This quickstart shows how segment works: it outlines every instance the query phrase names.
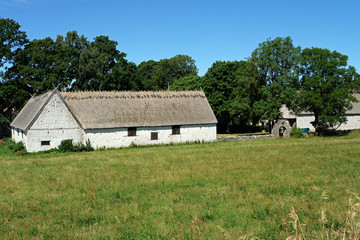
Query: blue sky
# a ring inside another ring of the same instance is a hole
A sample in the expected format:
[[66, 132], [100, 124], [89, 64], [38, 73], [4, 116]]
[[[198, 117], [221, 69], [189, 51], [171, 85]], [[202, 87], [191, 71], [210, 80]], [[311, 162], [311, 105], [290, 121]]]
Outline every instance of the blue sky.
[[300, 1], [292, 0], [205, 0], [184, 0], [178, 1], [166, 0], [116, 0], [101, 1], [83, 0], [0, 0], [0, 17], [14, 19], [21, 25], [21, 29], [27, 33], [29, 39], [41, 39], [47, 37], [55, 39], [57, 35], [65, 35], [68, 31], [77, 30], [78, 34], [84, 35], [91, 41], [95, 36], [105, 35], [118, 42], [118, 50], [126, 53], [128, 60], [138, 64], [143, 61], [169, 58], [179, 54], [185, 54], [191, 56], [196, 62], [200, 76], [204, 75], [209, 67], [217, 60], [227, 61], [242, 60], [250, 56], [252, 51], [262, 42], [270, 38], [291, 36], [296, 46], [328, 48], [349, 56], [348, 63], [360, 71], [360, 0], [344, 0], [340, 1], [326, 0], [304, 0]]

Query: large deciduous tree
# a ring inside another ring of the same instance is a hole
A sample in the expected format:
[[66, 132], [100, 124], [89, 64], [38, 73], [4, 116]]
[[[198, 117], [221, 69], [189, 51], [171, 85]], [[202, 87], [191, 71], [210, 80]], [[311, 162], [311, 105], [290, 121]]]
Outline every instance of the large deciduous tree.
[[7, 63], [12, 63], [13, 58], [18, 50], [22, 48], [28, 41], [27, 37], [25, 32], [21, 31], [20, 30], [20, 25], [15, 21], [11, 19], [8, 19], [0, 18], [0, 67], [2, 67]]
[[117, 42], [109, 39], [107, 36], [97, 36], [88, 48], [81, 52], [80, 56], [78, 72], [78, 77], [73, 85], [73, 89], [78, 90], [124, 90], [137, 89], [138, 85], [135, 81], [134, 74], [136, 65], [126, 60], [126, 54], [116, 49]]
[[169, 59], [162, 59], [157, 62], [152, 60], [139, 64], [138, 69], [136, 73], [136, 77], [141, 84], [144, 90], [164, 90], [169, 89], [173, 82], [183, 77], [190, 76], [197, 76], [198, 70], [193, 59], [189, 56], [185, 55], [177, 55]]
[[69, 62], [67, 49], [59, 43], [54, 41], [50, 38], [46, 38], [39, 40], [32, 40], [23, 50], [19, 51], [15, 58], [15, 63], [9, 70], [6, 75], [7, 80], [11, 82], [13, 81], [17, 81], [20, 87], [24, 87], [29, 94], [40, 94], [56, 87], [60, 89], [65, 89], [69, 87], [73, 79], [74, 75], [71, 62]]
[[189, 75], [176, 79], [175, 78], [173, 82], [170, 86], [170, 89], [173, 90], [181, 91], [182, 90], [200, 90], [204, 88], [203, 79], [203, 78], [196, 75]]
[[152, 80], [152, 76], [154, 75], [155, 66], [159, 63], [158, 62], [153, 60], [148, 60], [150, 61], [144, 61], [139, 64], [136, 69], [135, 74], [136, 81], [139, 82], [140, 85], [140, 89], [145, 90], [151, 90], [153, 86]]
[[67, 63], [68, 67], [67, 74], [72, 81], [71, 85], [75, 80], [80, 78], [79, 73], [79, 68], [80, 56], [82, 52], [88, 48], [90, 43], [84, 35], [79, 36], [77, 32], [78, 31], [70, 31], [66, 33], [68, 34], [64, 37], [60, 35], [57, 36], [56, 43], [60, 44], [63, 54], [63, 61]]
[[[11, 110], [18, 105], [22, 105], [22, 101], [23, 96], [29, 97], [27, 93], [22, 91], [17, 84], [9, 84], [6, 79], [6, 75], [8, 68], [13, 66], [14, 62], [14, 58], [20, 49], [21, 50], [28, 42], [26, 33], [20, 30], [20, 26], [15, 20], [9, 19], [0, 18], [0, 124], [2, 128], [9, 128], [9, 124], [13, 117], [15, 113]], [[1, 71], [5, 69], [5, 72]]]
[[291, 38], [289, 37], [281, 38], [279, 37], [273, 40], [269, 39], [264, 42], [259, 44], [259, 47], [254, 50], [249, 61], [253, 63], [257, 68], [259, 72], [263, 87], [261, 89], [261, 100], [257, 102], [254, 106], [256, 112], [260, 117], [261, 120], [268, 120], [271, 122], [280, 117], [280, 112], [279, 110], [283, 104], [293, 107], [295, 100], [295, 96], [296, 90], [299, 86], [299, 75], [298, 73], [301, 48], [294, 46]]
[[253, 121], [257, 122], [255, 114], [252, 109], [254, 102], [258, 100], [259, 95], [258, 91], [261, 84], [258, 75], [257, 70], [252, 63], [244, 61], [238, 61], [230, 62], [216, 61], [205, 75], [203, 81], [204, 90], [215, 114], [218, 120], [218, 132], [229, 132], [242, 130]]
[[305, 48], [301, 54], [301, 72], [302, 76], [300, 82], [301, 86], [299, 94], [299, 110], [306, 111], [314, 113], [315, 119], [313, 124], [317, 132], [320, 133], [325, 129], [329, 127], [334, 127], [335, 125], [346, 121], [346, 111], [352, 108], [351, 102], [356, 101], [355, 97], [351, 94], [359, 90], [359, 76], [356, 72], [354, 67], [347, 67], [347, 61], [348, 57], [335, 51], [331, 51], [327, 49], [315, 48]]

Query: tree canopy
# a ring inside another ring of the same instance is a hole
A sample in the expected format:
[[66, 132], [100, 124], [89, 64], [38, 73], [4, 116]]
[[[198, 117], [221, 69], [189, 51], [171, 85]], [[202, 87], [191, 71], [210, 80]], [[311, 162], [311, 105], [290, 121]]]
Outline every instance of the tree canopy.
[[255, 67], [251, 62], [241, 61], [228, 62], [216, 61], [205, 75], [203, 81], [204, 90], [211, 106], [218, 120], [218, 128], [220, 132], [224, 132], [239, 131], [239, 128], [243, 128], [257, 118], [253, 110], [253, 104], [257, 101], [259, 88], [261, 85], [259, 77]]
[[273, 121], [280, 117], [280, 112], [279, 110], [283, 104], [285, 104], [293, 108], [296, 90], [299, 86], [299, 66], [301, 47], [295, 47], [291, 38], [289, 37], [283, 38], [279, 37], [273, 40], [269, 39], [258, 46], [253, 52], [249, 61], [253, 63], [258, 70], [261, 81], [261, 99], [254, 106], [256, 114], [260, 117], [261, 120], [268, 120]]
[[13, 58], [16, 54], [18, 50], [22, 48], [28, 41], [26, 33], [22, 31], [20, 31], [20, 25], [15, 21], [11, 19], [8, 19], [0, 18], [0, 67], [2, 67], [7, 63], [12, 63]]
[[301, 54], [301, 85], [298, 98], [299, 102], [298, 107], [298, 111], [305, 111], [314, 113], [315, 118], [313, 125], [318, 133], [329, 127], [335, 127], [335, 125], [346, 121], [346, 111], [352, 108], [351, 102], [357, 101], [352, 94], [359, 89], [359, 76], [356, 72], [354, 67], [347, 67], [347, 61], [348, 57], [335, 51], [331, 51], [327, 49], [315, 48], [305, 48]]
[[140, 63], [137, 70], [136, 75], [137, 80], [140, 84], [144, 90], [165, 90], [170, 88], [170, 85], [173, 85], [174, 81], [177, 81], [181, 78], [188, 76], [197, 76], [198, 70], [193, 59], [189, 56], [185, 55], [177, 55], [169, 59], [162, 59], [158, 62], [152, 60], [145, 62]]

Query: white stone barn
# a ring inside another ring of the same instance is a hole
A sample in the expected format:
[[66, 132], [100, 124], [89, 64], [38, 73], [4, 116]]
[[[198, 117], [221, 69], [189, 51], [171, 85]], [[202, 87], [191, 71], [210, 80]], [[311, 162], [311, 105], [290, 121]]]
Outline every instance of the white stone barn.
[[[272, 135], [277, 136], [281, 135], [282, 131], [284, 137], [290, 136], [290, 132], [294, 126], [301, 129], [308, 129], [314, 133], [315, 129], [311, 122], [315, 120], [314, 114], [310, 112], [303, 112], [297, 115], [288, 109], [284, 104], [280, 110], [282, 116], [275, 124], [272, 130]], [[358, 101], [352, 103], [353, 107], [351, 110], [347, 110], [346, 113], [347, 121], [343, 123], [333, 126], [333, 129], [338, 130], [349, 130], [360, 129], [360, 94], [352, 94]]]
[[61, 92], [54, 90], [30, 99], [11, 124], [12, 130], [12, 139], [17, 142], [22, 141], [26, 147], [27, 151], [32, 152], [47, 150], [58, 147], [62, 140], [71, 140], [75, 143], [89, 140], [94, 149], [104, 147], [109, 148], [126, 147], [133, 143], [138, 145], [176, 143], [191, 141], [215, 141], [217, 120], [209, 104], [205, 95], [202, 91], [186, 91], [138, 92]]
[[[343, 123], [337, 125], [333, 127], [334, 129], [339, 130], [349, 130], [360, 129], [360, 94], [353, 94], [353, 96], [359, 101], [357, 102], [352, 102], [353, 107], [351, 110], [347, 110], [346, 113], [347, 121]], [[314, 126], [310, 123], [315, 120], [313, 113], [307, 112], [303, 112], [298, 115], [296, 119], [296, 124], [298, 128], [309, 128], [311, 132], [312, 131], [316, 131], [315, 130]]]

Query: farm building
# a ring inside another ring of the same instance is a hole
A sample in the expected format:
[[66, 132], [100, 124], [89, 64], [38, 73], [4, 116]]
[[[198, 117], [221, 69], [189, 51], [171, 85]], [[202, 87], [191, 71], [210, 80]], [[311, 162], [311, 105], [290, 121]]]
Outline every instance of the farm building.
[[[306, 131], [315, 131], [315, 129], [311, 122], [315, 120], [314, 114], [310, 112], [303, 112], [297, 115], [288, 109], [284, 104], [280, 110], [281, 114], [282, 112], [282, 117], [278, 119], [273, 128], [272, 129], [272, 135], [277, 136], [282, 136], [286, 137], [290, 136], [290, 133], [293, 127], [295, 126]], [[342, 123], [337, 125], [333, 127], [333, 129], [340, 130], [349, 130], [360, 129], [360, 94], [354, 94], [355, 98], [359, 101], [352, 103], [353, 107], [351, 110], [346, 111], [347, 122]]]
[[27, 103], [11, 124], [12, 130], [12, 139], [17, 142], [22, 141], [30, 153], [55, 148], [64, 140], [71, 140], [75, 143], [90, 140], [91, 145], [96, 148], [104, 147], [108, 148], [117, 147], [125, 147], [133, 143], [138, 145], [176, 143], [191, 141], [216, 141], [216, 128], [217, 120], [209, 104], [205, 95], [202, 91], [186, 91], [138, 92], [60, 92], [56, 89], [38, 96], [32, 97]]

